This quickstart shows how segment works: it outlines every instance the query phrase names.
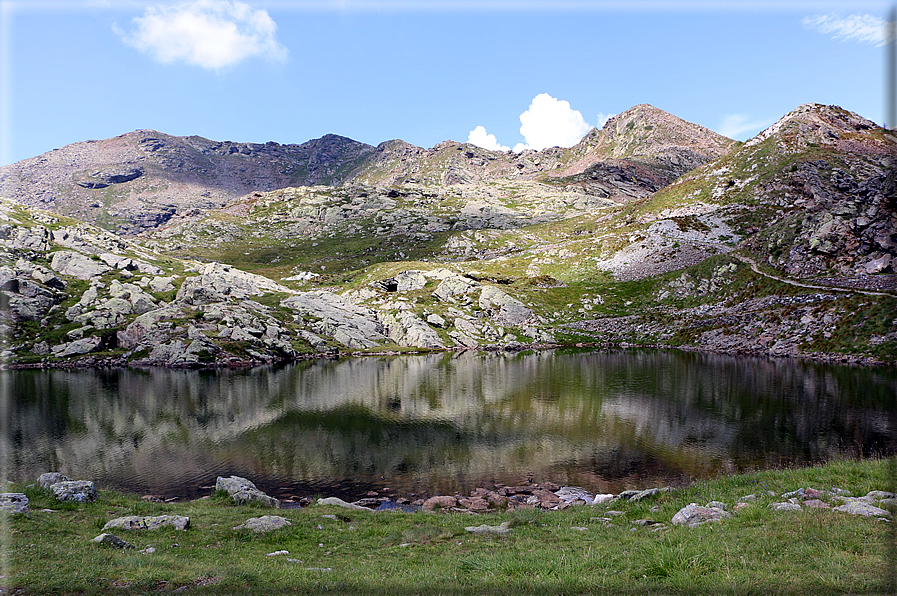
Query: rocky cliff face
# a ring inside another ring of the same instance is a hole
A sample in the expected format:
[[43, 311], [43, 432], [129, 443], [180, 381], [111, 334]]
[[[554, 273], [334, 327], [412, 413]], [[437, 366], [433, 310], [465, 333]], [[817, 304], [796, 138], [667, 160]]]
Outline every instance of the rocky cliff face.
[[[802, 105], [758, 137], [668, 183], [673, 166], [687, 168], [729, 144], [701, 131], [688, 147], [675, 134], [689, 135], [690, 127], [671, 119], [660, 139], [652, 135], [663, 119], [645, 105], [626, 113], [573, 149], [505, 155], [448, 142], [428, 151], [395, 141], [371, 149], [335, 137], [307, 146], [304, 180], [350, 179], [356, 182], [264, 190], [270, 178], [219, 208], [181, 210], [135, 239], [5, 199], [0, 206], [0, 295], [8, 365], [97, 365], [230, 366], [303, 358], [321, 354], [481, 348], [514, 349], [536, 344], [655, 345], [731, 352], [890, 362], [897, 360], [897, 211], [892, 169], [897, 150], [895, 134], [838, 107]], [[136, 160], [134, 167], [94, 169], [76, 182], [91, 193], [139, 182], [163, 157], [193, 164], [241, 152], [243, 146], [193, 139], [178, 150]], [[333, 169], [334, 155], [360, 156], [351, 168]], [[245, 148], [259, 155], [287, 150], [268, 145]], [[589, 154], [604, 159], [575, 172]]]

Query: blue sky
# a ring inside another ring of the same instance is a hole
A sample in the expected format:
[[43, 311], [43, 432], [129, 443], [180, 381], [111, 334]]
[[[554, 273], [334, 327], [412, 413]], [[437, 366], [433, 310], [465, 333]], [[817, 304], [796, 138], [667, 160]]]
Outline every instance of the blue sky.
[[20, 1], [0, 0], [0, 164], [11, 163], [80, 140], [108, 138], [140, 128], [232, 141], [300, 143], [332, 132], [374, 145], [396, 137], [426, 148], [445, 140], [467, 141], [474, 130], [477, 143], [512, 148], [569, 145], [607, 116], [644, 102], [737, 139], [746, 140], [803, 102], [837, 104], [882, 124], [884, 114], [882, 24], [889, 2], [719, 2], [560, 0], [302, 0]]

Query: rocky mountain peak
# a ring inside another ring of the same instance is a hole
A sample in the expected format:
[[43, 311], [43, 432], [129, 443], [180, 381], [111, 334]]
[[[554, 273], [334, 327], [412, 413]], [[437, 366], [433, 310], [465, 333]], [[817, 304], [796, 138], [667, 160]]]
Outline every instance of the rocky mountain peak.
[[797, 145], [797, 148], [803, 148], [811, 144], [832, 145], [844, 135], [880, 128], [877, 124], [839, 106], [809, 103], [798, 106], [767, 129], [745, 143], [746, 148], [757, 145], [769, 138], [775, 136], [786, 142]]

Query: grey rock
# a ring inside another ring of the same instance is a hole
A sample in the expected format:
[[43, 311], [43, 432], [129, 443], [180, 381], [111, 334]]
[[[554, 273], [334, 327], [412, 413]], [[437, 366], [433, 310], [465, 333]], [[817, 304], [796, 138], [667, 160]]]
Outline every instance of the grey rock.
[[328, 506], [335, 506], [350, 509], [366, 511], [370, 511], [370, 509], [362, 506], [353, 504], [336, 497], [326, 497], [328, 498], [323, 498], [316, 501], [316, 505]]
[[236, 476], [230, 476], [229, 478], [219, 477], [216, 480], [216, 490], [227, 492], [237, 504], [243, 505], [248, 504], [257, 504], [268, 507], [275, 508], [280, 508], [280, 500], [269, 496], [257, 488], [255, 484], [247, 479]]
[[149, 285], [150, 289], [155, 292], [167, 292], [175, 290], [175, 286], [173, 284], [174, 276], [167, 276], [165, 277], [155, 277], [149, 280]]
[[215, 490], [227, 492], [230, 495], [245, 490], [258, 490], [255, 484], [250, 480], [240, 477], [231, 475], [230, 477], [218, 477], [216, 480]]
[[705, 505], [709, 508], [716, 508], [720, 509], [727, 510], [727, 506], [725, 503], [717, 501], [712, 501]]
[[395, 278], [398, 293], [399, 292], [411, 291], [423, 289], [427, 280], [422, 271], [413, 270], [399, 273]]
[[40, 487], [46, 490], [50, 489], [53, 484], [66, 481], [72, 481], [72, 479], [62, 473], [56, 472], [49, 472], [40, 475], [37, 482]]
[[481, 292], [478, 305], [498, 323], [504, 325], [517, 326], [525, 323], [532, 318], [535, 313], [519, 301], [493, 286], [484, 286]]
[[801, 511], [802, 509], [800, 505], [795, 503], [787, 502], [779, 502], [768, 505], [774, 511]]
[[102, 338], [98, 336], [93, 336], [54, 346], [52, 348], [53, 355], [59, 358], [90, 353], [98, 348], [102, 342]]
[[263, 533], [283, 528], [292, 525], [290, 521], [280, 516], [264, 516], [260, 517], [247, 519], [244, 523], [234, 527], [233, 530], [248, 530], [257, 533]]
[[229, 299], [242, 299], [251, 296], [259, 296], [270, 292], [293, 293], [290, 289], [262, 276], [248, 273], [224, 264], [214, 262], [206, 265], [202, 270], [200, 276], [187, 278], [177, 293], [176, 300], [184, 303], [196, 305], [227, 301]]
[[419, 317], [413, 313], [408, 311], [395, 313], [377, 313], [377, 320], [382, 324], [389, 338], [399, 345], [412, 347], [429, 348], [442, 348], [446, 345], [436, 332]]
[[29, 507], [29, 499], [24, 493], [0, 493], [0, 512], [16, 514], [24, 514], [28, 513]]
[[388, 339], [374, 313], [369, 309], [357, 305], [334, 293], [326, 291], [315, 291], [296, 294], [282, 301], [281, 305], [318, 320], [309, 325], [314, 333], [332, 337], [338, 342], [349, 348], [358, 349], [375, 347]]
[[854, 515], [867, 516], [891, 517], [891, 513], [888, 511], [870, 504], [859, 501], [852, 501], [833, 508], [834, 511], [842, 512]]
[[444, 278], [437, 287], [433, 295], [443, 302], [452, 301], [457, 297], [468, 293], [481, 286], [478, 282], [463, 277], [458, 275], [451, 275]]
[[112, 270], [109, 266], [99, 261], [96, 261], [80, 253], [69, 251], [54, 251], [50, 264], [50, 267], [55, 271], [61, 274], [71, 276], [83, 280], [90, 280], [91, 278], [99, 276]]
[[280, 500], [269, 496], [258, 489], [241, 490], [231, 494], [232, 499], [239, 505], [256, 504], [266, 507], [275, 508], [279, 508], [281, 504]]
[[112, 529], [135, 530], [153, 530], [165, 527], [170, 527], [176, 530], [185, 530], [189, 527], [190, 523], [189, 517], [176, 515], [160, 515], [158, 516], [127, 516], [114, 519], [106, 523], [102, 529], [104, 531]]
[[465, 527], [466, 531], [476, 534], [481, 535], [489, 534], [506, 535], [510, 533], [510, 522], [505, 522], [498, 526], [492, 526], [485, 524], [478, 526], [473, 526]]
[[53, 484], [50, 488], [54, 493], [57, 500], [62, 501], [85, 502], [92, 502], [96, 500], [98, 496], [94, 483], [90, 481], [63, 481]]
[[683, 525], [687, 527], [692, 528], [705, 523], [716, 522], [731, 517], [730, 513], [718, 508], [702, 507], [693, 502], [678, 511], [671, 520], [674, 525]]
[[112, 534], [107, 533], [103, 533], [92, 539], [96, 543], [106, 546], [110, 546], [119, 549], [134, 549], [135, 546]]

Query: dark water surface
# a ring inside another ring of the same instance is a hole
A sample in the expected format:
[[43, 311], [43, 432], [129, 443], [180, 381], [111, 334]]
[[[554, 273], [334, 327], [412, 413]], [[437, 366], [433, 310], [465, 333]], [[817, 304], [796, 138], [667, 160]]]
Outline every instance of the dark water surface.
[[253, 479], [265, 491], [280, 497], [314, 495], [353, 497], [386, 487], [403, 494], [451, 494], [498, 482], [517, 484], [527, 479], [577, 485], [601, 492], [673, 484], [740, 471], [820, 462], [835, 457], [889, 456], [896, 425], [891, 413], [897, 402], [897, 369], [848, 367], [805, 362], [652, 351], [547, 351], [532, 353], [459, 353], [314, 361], [279, 367], [232, 371], [134, 370], [34, 370], [1, 372], [11, 402], [9, 475], [15, 481], [33, 481], [43, 471], [61, 471], [76, 479], [92, 479], [102, 488], [186, 498], [207, 494], [217, 475], [235, 474]]

